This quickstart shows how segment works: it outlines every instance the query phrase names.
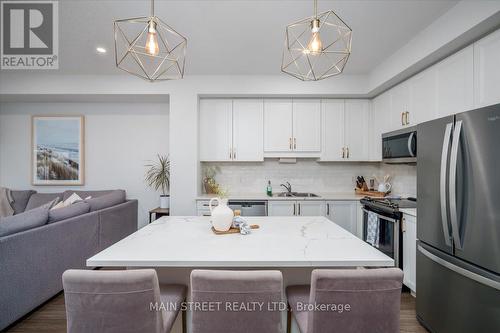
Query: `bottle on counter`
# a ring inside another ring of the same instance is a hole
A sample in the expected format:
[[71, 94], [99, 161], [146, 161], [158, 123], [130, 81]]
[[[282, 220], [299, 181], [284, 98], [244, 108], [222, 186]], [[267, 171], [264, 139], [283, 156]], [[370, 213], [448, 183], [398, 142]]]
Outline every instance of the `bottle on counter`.
[[269, 197], [272, 197], [272, 189], [271, 182], [272, 181], [268, 180], [268, 184], [266, 190], [266, 192]]

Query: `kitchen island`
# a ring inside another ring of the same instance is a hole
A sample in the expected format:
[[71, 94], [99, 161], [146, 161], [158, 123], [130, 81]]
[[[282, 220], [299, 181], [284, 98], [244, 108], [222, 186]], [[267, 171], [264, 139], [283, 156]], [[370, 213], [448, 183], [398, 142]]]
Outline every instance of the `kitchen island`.
[[[330, 268], [385, 267], [394, 265], [394, 260], [324, 217], [244, 217], [251, 224], [256, 224], [260, 226], [248, 235], [233, 234], [216, 235], [211, 231], [210, 217], [172, 217], [161, 218], [97, 254], [87, 260], [87, 265], [93, 267], [117, 267], [136, 268], [151, 267], [156, 269], [160, 282], [189, 284], [190, 273], [194, 268], [215, 269], [276, 269], [282, 272], [285, 286], [295, 284], [309, 284], [311, 272], [314, 268]], [[173, 332], [180, 332], [179, 318]], [[294, 324], [291, 332], [298, 332]], [[188, 312], [188, 333], [190, 315]]]

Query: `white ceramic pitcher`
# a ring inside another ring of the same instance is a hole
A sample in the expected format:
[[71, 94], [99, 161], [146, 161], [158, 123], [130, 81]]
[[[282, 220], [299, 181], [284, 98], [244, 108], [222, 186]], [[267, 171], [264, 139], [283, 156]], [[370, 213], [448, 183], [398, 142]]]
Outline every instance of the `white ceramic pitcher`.
[[387, 193], [388, 192], [391, 190], [392, 186], [390, 183], [386, 182], [387, 183], [380, 183], [378, 186], [378, 191], [381, 192]]
[[[213, 227], [217, 231], [228, 231], [231, 227], [234, 215], [233, 211], [228, 207], [228, 199], [222, 199], [215, 197], [209, 201], [209, 207], [211, 214], [212, 219], [211, 219]], [[212, 204], [213, 200], [218, 202], [217, 206], [213, 207]]]

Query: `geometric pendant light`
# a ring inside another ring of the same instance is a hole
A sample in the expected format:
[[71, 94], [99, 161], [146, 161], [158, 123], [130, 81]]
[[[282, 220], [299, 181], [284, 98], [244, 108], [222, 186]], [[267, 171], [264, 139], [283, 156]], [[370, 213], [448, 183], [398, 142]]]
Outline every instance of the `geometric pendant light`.
[[317, 14], [317, 0], [314, 0], [314, 15], [291, 24], [286, 27], [285, 36], [285, 43], [283, 52], [281, 70], [286, 73], [304, 81], [316, 81], [340, 74], [343, 70], [351, 53], [352, 29], [332, 10]]
[[179, 79], [184, 77], [185, 55], [188, 40], [159, 18], [154, 15], [154, 0], [151, 0], [151, 16], [114, 20], [115, 58], [116, 66], [121, 69], [131, 74], [142, 78], [151, 82]]

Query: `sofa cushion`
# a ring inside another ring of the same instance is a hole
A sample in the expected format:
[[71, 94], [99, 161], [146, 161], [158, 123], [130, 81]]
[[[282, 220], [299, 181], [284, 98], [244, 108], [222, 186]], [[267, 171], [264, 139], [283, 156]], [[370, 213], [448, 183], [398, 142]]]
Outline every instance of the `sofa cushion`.
[[94, 198], [102, 196], [108, 194], [112, 192], [112, 190], [89, 191], [82, 191], [68, 190], [63, 193], [62, 201], [63, 199], [63, 201], [67, 199], [74, 193], [81, 197], [82, 199], [86, 199], [88, 197]]
[[12, 234], [41, 226], [47, 223], [50, 206], [47, 204], [34, 209], [23, 212], [19, 214], [3, 218], [0, 218], [0, 237], [6, 236]]
[[125, 202], [126, 198], [125, 190], [114, 190], [109, 193], [98, 197], [85, 200], [90, 206], [90, 211], [94, 211], [99, 210], [117, 205]]
[[85, 202], [78, 202], [68, 206], [56, 209], [49, 210], [48, 223], [52, 223], [66, 219], [85, 214], [90, 211], [90, 205]]
[[36, 191], [30, 190], [12, 190], [11, 193], [13, 200], [12, 207], [14, 211], [14, 214], [18, 214], [24, 212], [26, 208], [28, 202], [32, 194], [36, 193]]
[[62, 193], [36, 193], [32, 195], [31, 196], [25, 209], [25, 211], [27, 211], [41, 206], [53, 201], [55, 199], [60, 199], [56, 201], [60, 201], [62, 197]]

